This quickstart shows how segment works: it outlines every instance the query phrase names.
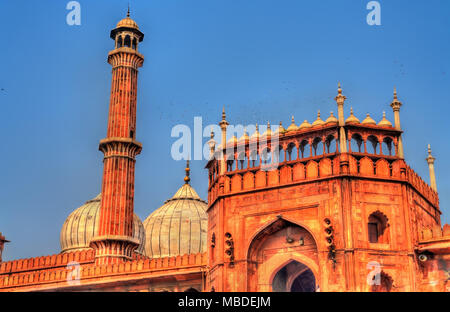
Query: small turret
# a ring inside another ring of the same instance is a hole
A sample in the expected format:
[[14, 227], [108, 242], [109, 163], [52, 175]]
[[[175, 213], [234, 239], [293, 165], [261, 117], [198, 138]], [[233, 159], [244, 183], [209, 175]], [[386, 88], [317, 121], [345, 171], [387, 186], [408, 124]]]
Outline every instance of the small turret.
[[210, 150], [210, 158], [211, 160], [214, 156], [216, 147], [216, 140], [215, 142], [214, 137], [215, 135], [213, 130], [211, 130], [210, 141], [209, 139], [208, 143]]
[[432, 155], [431, 149], [431, 145], [429, 143], [428, 148], [428, 156], [426, 159], [429, 167], [430, 181], [430, 185], [433, 190], [437, 192], [437, 185], [436, 181], [434, 165], [435, 159]]
[[[392, 107], [394, 114], [394, 125], [395, 129], [400, 130], [401, 130], [400, 119], [400, 115], [399, 115], [402, 104], [398, 99], [397, 95], [397, 91], [395, 87], [394, 88], [394, 98], [390, 106]], [[398, 155], [400, 158], [404, 158], [403, 144], [402, 140], [402, 136], [400, 134], [398, 145]]]
[[[221, 144], [224, 149], [226, 146], [227, 140], [226, 142], [227, 134], [227, 128], [229, 124], [226, 120], [226, 118], [225, 107], [223, 107], [222, 115], [222, 119], [220, 123], [219, 124], [220, 127], [222, 132], [222, 139]], [[226, 164], [225, 155], [221, 155], [220, 169], [220, 173], [221, 175], [225, 174], [226, 170]]]
[[347, 152], [347, 148], [346, 141], [347, 143], [346, 133], [344, 127], [345, 123], [344, 116], [344, 105], [346, 98], [342, 93], [340, 82], [338, 84], [338, 94], [335, 98], [338, 108], [338, 122], [340, 127], [339, 132], [339, 141], [340, 149], [341, 153], [345, 153]]

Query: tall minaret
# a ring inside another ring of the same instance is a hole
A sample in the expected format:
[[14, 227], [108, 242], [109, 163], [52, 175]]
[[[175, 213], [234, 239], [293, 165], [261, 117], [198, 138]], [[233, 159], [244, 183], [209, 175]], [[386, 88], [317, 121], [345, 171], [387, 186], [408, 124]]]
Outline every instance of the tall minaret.
[[[390, 106], [392, 107], [394, 114], [394, 125], [395, 129], [400, 130], [401, 130], [400, 119], [400, 109], [402, 105], [402, 103], [398, 100], [396, 87], [395, 89], [394, 87], [394, 97], [393, 101]], [[404, 153], [403, 146], [402, 137], [400, 134], [398, 144], [398, 157], [403, 158], [404, 158]]]
[[435, 159], [432, 155], [431, 150], [431, 146], [429, 143], [428, 148], [428, 157], [426, 158], [429, 168], [430, 181], [430, 185], [433, 190], [437, 192], [437, 185], [436, 181], [434, 165]]
[[127, 17], [121, 20], [111, 32], [111, 37], [115, 42], [115, 49], [108, 53], [108, 62], [112, 67], [112, 83], [107, 131], [107, 137], [100, 141], [99, 149], [104, 153], [104, 164], [99, 228], [98, 232], [91, 242], [91, 247], [95, 249], [96, 264], [107, 264], [123, 262], [131, 259], [133, 252], [138, 247], [138, 241], [132, 238], [133, 230], [135, 168], [135, 157], [141, 152], [142, 144], [136, 141], [136, 114], [138, 69], [143, 65], [144, 57], [138, 51], [138, 42], [143, 41], [144, 35], [139, 29], [136, 23], [129, 16], [129, 10]]

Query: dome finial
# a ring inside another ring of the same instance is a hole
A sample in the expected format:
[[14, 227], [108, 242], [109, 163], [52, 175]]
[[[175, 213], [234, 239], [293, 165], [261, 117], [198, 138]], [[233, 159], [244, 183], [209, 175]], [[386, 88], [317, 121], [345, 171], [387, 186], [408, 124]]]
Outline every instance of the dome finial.
[[127, 17], [130, 17], [130, 4], [128, 1], [128, 6]]
[[190, 180], [190, 176], [189, 178], [190, 172], [190, 162], [191, 161], [187, 160], [186, 167], [185, 169], [186, 175], [184, 179], [185, 183], [188, 184], [189, 184]]

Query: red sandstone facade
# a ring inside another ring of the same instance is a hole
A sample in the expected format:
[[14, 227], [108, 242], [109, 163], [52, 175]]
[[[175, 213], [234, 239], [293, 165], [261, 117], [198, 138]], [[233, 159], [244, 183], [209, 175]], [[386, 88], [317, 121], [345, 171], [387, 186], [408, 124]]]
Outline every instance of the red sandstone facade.
[[[306, 265], [312, 272], [321, 291], [368, 291], [376, 288], [367, 283], [368, 274], [376, 268], [369, 263], [377, 261], [387, 289], [398, 291], [442, 291], [446, 289], [445, 270], [449, 263], [448, 246], [442, 255], [434, 254], [422, 263], [418, 256], [428, 250], [423, 243], [427, 240], [446, 245], [450, 238], [450, 226], [446, 226], [441, 230], [438, 196], [401, 158], [380, 153], [354, 152], [349, 148], [349, 153], [327, 152], [329, 146], [338, 140], [339, 126], [335, 124], [321, 126], [280, 136], [278, 151], [287, 155], [276, 170], [262, 171], [259, 163], [252, 165], [250, 142], [235, 144], [236, 151], [243, 145], [242, 158], [236, 153], [231, 169], [223, 175], [216, 174], [220, 163], [214, 160], [209, 163], [210, 176], [209, 203], [209, 232], [211, 236], [222, 238], [209, 248], [210, 274], [208, 285], [218, 291], [271, 291], [275, 274], [293, 261]], [[396, 148], [400, 132], [375, 126], [349, 126], [344, 127], [349, 137], [362, 137], [365, 145], [369, 136], [377, 137], [379, 144], [388, 138], [394, 142]], [[300, 153], [291, 161], [289, 155], [294, 147], [300, 152], [302, 143], [320, 141], [324, 142], [324, 149], [319, 155], [302, 158]], [[370, 242], [369, 229], [372, 216], [383, 228], [376, 241]], [[428, 262], [440, 265], [442, 277], [435, 276], [436, 286], [429, 279], [430, 266]], [[232, 255], [227, 254], [226, 234], [234, 237]], [[257, 147], [258, 154], [266, 148], [276, 148], [269, 143]], [[241, 161], [247, 162], [247, 168], [243, 169], [232, 166]], [[332, 242], [326, 229], [332, 225]]]
[[35, 258], [1, 262], [1, 252], [6, 239], [0, 235], [0, 291], [314, 291], [450, 291], [450, 225], [441, 226], [439, 203], [434, 177], [434, 158], [429, 153], [431, 188], [404, 161], [399, 112], [401, 105], [396, 94], [392, 103], [395, 119], [394, 127], [385, 118], [377, 125], [369, 116], [361, 123], [352, 115], [344, 121], [344, 97], [339, 86], [337, 98], [338, 118], [331, 116], [325, 122], [318, 118], [312, 125], [306, 122], [298, 127], [293, 123], [286, 131], [281, 125], [277, 131], [234, 138], [226, 144], [228, 123], [224, 112], [221, 124], [223, 144], [217, 149], [213, 139], [209, 142], [212, 150], [210, 161], [206, 165], [209, 174], [207, 252], [154, 259], [133, 252], [139, 243], [133, 237], [134, 164], [142, 146], [136, 140], [137, 73], [143, 62], [143, 56], [137, 52], [137, 45], [144, 37], [134, 22], [127, 16], [110, 35], [115, 41], [115, 49], [109, 53], [108, 61], [113, 67], [113, 74], [107, 136], [100, 144], [100, 150], [105, 154], [99, 229], [88, 250]]

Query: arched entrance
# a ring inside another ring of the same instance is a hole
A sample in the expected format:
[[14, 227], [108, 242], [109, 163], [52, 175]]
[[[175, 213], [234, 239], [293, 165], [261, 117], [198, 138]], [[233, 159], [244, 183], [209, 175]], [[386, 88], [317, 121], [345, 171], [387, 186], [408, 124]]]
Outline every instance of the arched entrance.
[[267, 225], [254, 236], [248, 250], [248, 260], [247, 291], [274, 291], [278, 292], [303, 291], [315, 291], [317, 287], [319, 274], [317, 245], [313, 236], [307, 229], [286, 219], [279, 217], [274, 221]]
[[294, 260], [290, 262], [279, 270], [275, 275], [272, 282], [272, 290], [275, 292], [316, 292], [316, 282], [314, 274], [307, 266], [301, 263]]

